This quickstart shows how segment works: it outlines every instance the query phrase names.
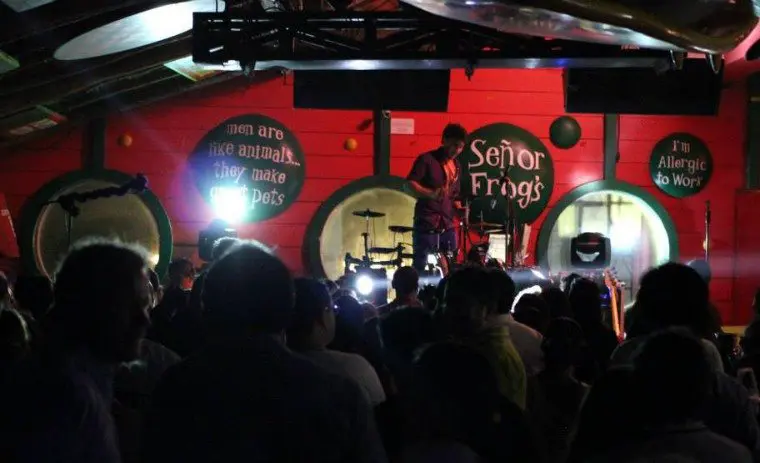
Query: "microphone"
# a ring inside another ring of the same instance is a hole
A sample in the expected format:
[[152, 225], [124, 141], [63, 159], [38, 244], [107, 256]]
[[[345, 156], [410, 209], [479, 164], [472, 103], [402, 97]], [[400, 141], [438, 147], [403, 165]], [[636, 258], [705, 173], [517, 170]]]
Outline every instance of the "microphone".
[[129, 183], [131, 191], [138, 193], [142, 193], [148, 189], [148, 180], [146, 176], [142, 173], [138, 173]]
[[[499, 185], [499, 191], [501, 191], [504, 186], [508, 181], [509, 179], [508, 177], [510, 166], [507, 166], [507, 167], [502, 173]], [[491, 201], [490, 205], [491, 209], [495, 209], [496, 208], [497, 200], [495, 196]]]

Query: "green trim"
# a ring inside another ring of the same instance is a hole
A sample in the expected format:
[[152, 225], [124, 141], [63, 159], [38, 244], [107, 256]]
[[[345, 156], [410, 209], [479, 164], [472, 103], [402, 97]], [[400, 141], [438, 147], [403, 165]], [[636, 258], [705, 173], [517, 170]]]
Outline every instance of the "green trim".
[[760, 188], [760, 129], [760, 101], [757, 101], [760, 94], [760, 73], [755, 73], [748, 78], [747, 107], [747, 135], [745, 144], [745, 188], [750, 189], [755, 189]]
[[668, 212], [657, 200], [653, 195], [641, 188], [631, 184], [615, 180], [601, 180], [587, 183], [577, 187], [566, 194], [552, 207], [543, 223], [539, 232], [536, 248], [536, 260], [541, 268], [548, 268], [547, 252], [551, 233], [561, 213], [570, 205], [585, 195], [600, 191], [615, 191], [629, 194], [642, 200], [652, 209], [662, 222], [668, 237], [670, 255], [669, 259], [673, 261], [678, 260], [679, 255], [677, 230]]
[[91, 171], [101, 170], [105, 168], [106, 144], [106, 131], [107, 123], [104, 117], [92, 119], [88, 122], [83, 134], [82, 165], [84, 170]]
[[605, 114], [603, 118], [603, 167], [604, 165], [603, 178], [606, 180], [614, 180], [616, 177], [616, 170], [619, 154], [619, 114]]
[[390, 175], [390, 153], [391, 149], [390, 145], [391, 135], [391, 112], [376, 108], [373, 112], [373, 171], [374, 175], [380, 175], [385, 176]]
[[[48, 201], [56, 198], [59, 193], [68, 187], [86, 180], [99, 180], [119, 184], [125, 183], [134, 177], [120, 171], [106, 170], [90, 171], [80, 170], [67, 173], [50, 181], [28, 198], [20, 213], [19, 232], [18, 236], [22, 267], [25, 272], [36, 274], [42, 273], [37, 265], [34, 250], [35, 233], [39, 216]], [[155, 218], [159, 233], [159, 261], [155, 269], [159, 275], [163, 275], [167, 269], [173, 253], [173, 237], [171, 223], [157, 196], [148, 190], [139, 196]]]
[[326, 274], [321, 260], [320, 249], [320, 241], [322, 232], [331, 212], [345, 200], [362, 191], [373, 188], [385, 188], [405, 192], [406, 180], [400, 177], [385, 175], [378, 175], [362, 178], [352, 182], [337, 190], [322, 203], [307, 226], [302, 249], [302, 255], [304, 266], [312, 277], [324, 278]]

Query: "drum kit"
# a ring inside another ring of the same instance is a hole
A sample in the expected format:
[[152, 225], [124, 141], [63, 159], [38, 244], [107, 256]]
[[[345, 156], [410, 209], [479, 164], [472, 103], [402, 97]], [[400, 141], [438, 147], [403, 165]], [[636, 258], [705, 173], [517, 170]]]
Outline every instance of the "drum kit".
[[[392, 225], [387, 228], [394, 234], [393, 241], [395, 245], [391, 247], [378, 247], [374, 246], [370, 247], [370, 243], [369, 239], [372, 220], [385, 217], [385, 213], [367, 209], [352, 212], [353, 216], [365, 219], [365, 231], [361, 234], [363, 242], [363, 255], [360, 257], [355, 257], [348, 253], [346, 254], [344, 259], [346, 272], [349, 272], [350, 266], [353, 265], [360, 268], [383, 267], [392, 266], [397, 268], [402, 266], [405, 260], [411, 260], [414, 256], [406, 251], [407, 246], [411, 248], [410, 244], [401, 242], [397, 240], [398, 236], [410, 233], [414, 230], [413, 227], [398, 225]], [[386, 255], [386, 260], [373, 260], [370, 255]]]
[[[458, 236], [456, 250], [433, 249], [432, 254], [435, 263], [428, 261], [429, 264], [440, 269], [442, 275], [447, 275], [453, 267], [467, 262], [485, 264], [488, 258], [495, 259], [507, 258], [503, 255], [497, 255], [497, 250], [506, 253], [511, 242], [507, 228], [504, 224], [490, 223], [482, 220], [470, 223], [467, 217], [469, 211], [465, 211], [465, 218], [455, 225]], [[385, 217], [386, 213], [368, 209], [351, 212], [353, 216], [364, 219], [365, 223], [365, 231], [361, 233], [363, 245], [363, 256], [356, 257], [347, 252], [344, 259], [345, 273], [350, 272], [352, 266], [356, 269], [386, 267], [400, 267], [405, 264], [409, 265], [414, 258], [412, 246], [408, 241], [404, 243], [404, 237], [414, 232], [415, 227], [403, 225], [389, 225], [388, 230], [393, 234], [392, 245], [387, 247], [370, 245], [370, 232], [374, 220]], [[440, 236], [447, 230], [424, 231]], [[376, 260], [372, 256], [384, 256]]]

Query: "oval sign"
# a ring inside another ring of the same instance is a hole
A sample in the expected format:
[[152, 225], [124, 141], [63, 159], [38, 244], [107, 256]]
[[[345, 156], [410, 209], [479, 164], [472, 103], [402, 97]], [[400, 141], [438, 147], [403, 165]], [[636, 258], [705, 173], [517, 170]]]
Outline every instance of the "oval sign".
[[206, 134], [196, 146], [189, 160], [196, 184], [205, 200], [212, 206], [219, 217], [230, 221], [257, 222], [275, 217], [287, 209], [297, 198], [303, 186], [305, 174], [305, 162], [303, 150], [294, 134], [280, 122], [262, 115], [253, 114], [238, 116], [228, 119]]
[[[498, 223], [504, 223], [507, 217], [507, 193], [513, 201], [516, 222], [529, 224], [535, 221], [547, 206], [554, 184], [554, 172], [553, 163], [548, 149], [536, 136], [517, 126], [505, 123], [495, 123], [480, 128], [471, 133], [462, 155], [461, 160], [464, 176], [462, 182], [462, 192], [474, 196], [471, 211], [471, 220]], [[508, 181], [503, 181], [505, 172], [508, 172]]]
[[676, 198], [683, 198], [696, 194], [705, 188], [712, 174], [713, 168], [713, 162], [711, 154], [703, 141], [689, 133], [674, 133], [664, 138], [655, 145], [650, 158], [649, 167], [652, 180], [662, 192]]

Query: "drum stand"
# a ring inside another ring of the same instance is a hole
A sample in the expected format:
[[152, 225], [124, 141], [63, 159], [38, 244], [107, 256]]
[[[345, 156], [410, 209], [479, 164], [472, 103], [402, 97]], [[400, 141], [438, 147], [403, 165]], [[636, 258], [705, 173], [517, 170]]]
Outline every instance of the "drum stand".
[[[505, 248], [505, 257], [504, 264], [506, 268], [513, 268], [516, 264], [516, 244], [518, 240], [516, 238], [517, 231], [516, 216], [513, 205], [510, 187], [507, 187], [507, 192], [504, 197], [506, 201], [504, 227], [505, 229], [507, 242]], [[508, 170], [506, 174], [506, 182], [509, 186]]]
[[462, 222], [461, 221], [460, 238], [459, 243], [461, 243], [461, 249], [463, 258], [462, 261], [467, 261], [468, 251], [469, 253], [468, 244], [472, 244], [470, 239], [469, 230], [470, 201], [469, 198], [464, 198], [464, 214]]
[[370, 219], [368, 215], [365, 219], [365, 231], [362, 235], [363, 240], [364, 254], [362, 260], [365, 264], [368, 269], [370, 267], [369, 246]]

